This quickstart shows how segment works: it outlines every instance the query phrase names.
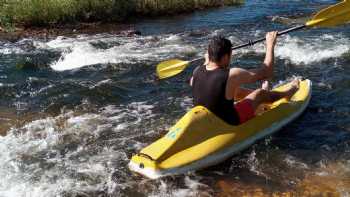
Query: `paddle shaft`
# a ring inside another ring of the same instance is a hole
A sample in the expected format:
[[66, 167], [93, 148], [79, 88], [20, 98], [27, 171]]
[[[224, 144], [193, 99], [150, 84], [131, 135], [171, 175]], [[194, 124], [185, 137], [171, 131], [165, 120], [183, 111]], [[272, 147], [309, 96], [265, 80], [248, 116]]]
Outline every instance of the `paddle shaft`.
[[[256, 44], [257, 43], [258, 43], [262, 42], [266, 40], [266, 38], [261, 38], [259, 39], [258, 39], [254, 41], [249, 41], [248, 43], [237, 46], [232, 48], [232, 50], [235, 50], [249, 46], [252, 46]], [[278, 32], [278, 36], [279, 36], [295, 31], [302, 29], [306, 27], [306, 25], [302, 25], [298, 26], [291, 28], [288, 29], [280, 32]]]
[[[252, 46], [256, 44], [257, 43], [263, 42], [267, 39], [265, 38], [261, 38], [253, 41], [249, 41], [249, 42], [232, 48], [232, 50], [235, 50], [243, 48], [248, 46]], [[302, 25], [301, 25], [287, 29], [278, 33], [278, 37], [279, 36], [295, 31], [302, 29], [308, 26], [304, 25], [306, 24]], [[198, 58], [191, 61], [188, 63], [191, 63], [204, 59], [203, 57], [199, 58]]]

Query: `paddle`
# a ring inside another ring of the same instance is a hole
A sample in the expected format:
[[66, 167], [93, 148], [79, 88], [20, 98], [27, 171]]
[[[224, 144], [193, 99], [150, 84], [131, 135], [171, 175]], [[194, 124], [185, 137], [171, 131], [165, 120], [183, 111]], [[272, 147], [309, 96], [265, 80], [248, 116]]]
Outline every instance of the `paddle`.
[[[350, 0], [344, 0], [343, 2], [333, 5], [327, 8], [322, 10], [315, 15], [311, 20], [307, 22], [303, 25], [298, 26], [279, 32], [278, 35], [282, 35], [285, 34], [308, 27], [330, 27], [339, 25], [344, 24], [350, 21]], [[174, 59], [162, 62], [157, 65], [157, 74], [160, 79], [162, 79], [174, 76], [182, 72], [189, 64], [205, 59], [201, 57], [190, 61], [185, 61], [177, 59]], [[231, 49], [234, 50], [254, 45], [254, 44], [265, 41], [265, 38], [263, 38], [253, 41], [249, 41], [248, 43], [237, 46]]]

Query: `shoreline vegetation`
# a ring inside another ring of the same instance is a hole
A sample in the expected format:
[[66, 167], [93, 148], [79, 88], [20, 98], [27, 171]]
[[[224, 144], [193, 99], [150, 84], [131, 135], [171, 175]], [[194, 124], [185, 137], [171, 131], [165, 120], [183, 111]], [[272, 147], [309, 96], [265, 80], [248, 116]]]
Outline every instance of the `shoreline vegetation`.
[[20, 31], [24, 29], [37, 28], [52, 28], [63, 27], [67, 25], [70, 27], [81, 24], [100, 24], [127, 23], [130, 19], [143, 17], [171, 15], [182, 13], [188, 13], [197, 10], [216, 7], [238, 5], [243, 4], [245, 0], [0, 0], [0, 32], [11, 32]]

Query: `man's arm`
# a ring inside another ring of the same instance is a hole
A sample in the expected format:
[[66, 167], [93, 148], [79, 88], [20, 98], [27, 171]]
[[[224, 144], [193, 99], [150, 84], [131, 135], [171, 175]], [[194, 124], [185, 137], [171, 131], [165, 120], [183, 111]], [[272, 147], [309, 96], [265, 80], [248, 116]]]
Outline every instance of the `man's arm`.
[[226, 95], [227, 99], [231, 99], [234, 98], [237, 87], [238, 88], [243, 84], [247, 84], [254, 83], [257, 81], [272, 78], [273, 74], [274, 66], [274, 50], [276, 42], [277, 36], [277, 32], [269, 32], [266, 36], [266, 56], [262, 67], [261, 68], [253, 69], [248, 70], [239, 68], [231, 68], [227, 85], [230, 87], [227, 87]]
[[263, 69], [258, 69], [248, 70], [240, 68], [231, 68], [230, 71], [227, 85], [226, 90], [226, 99], [233, 99], [242, 84], [247, 84], [256, 82], [256, 81], [264, 79], [263, 74]]
[[253, 77], [249, 79], [248, 78], [248, 83], [253, 83], [259, 80], [263, 80], [265, 79], [272, 78], [273, 77], [274, 67], [274, 62], [275, 56], [274, 51], [277, 39], [278, 32], [276, 31], [272, 32], [267, 33], [266, 38], [266, 53], [264, 62], [261, 68], [256, 69], [248, 70], [248, 72], [253, 72], [249, 75]]
[[275, 31], [273, 32], [269, 32], [266, 36], [266, 54], [263, 67], [262, 67], [264, 75], [264, 77], [268, 78], [272, 78], [273, 76], [274, 64], [275, 54], [274, 56], [274, 51], [277, 39], [278, 33], [279, 32]]

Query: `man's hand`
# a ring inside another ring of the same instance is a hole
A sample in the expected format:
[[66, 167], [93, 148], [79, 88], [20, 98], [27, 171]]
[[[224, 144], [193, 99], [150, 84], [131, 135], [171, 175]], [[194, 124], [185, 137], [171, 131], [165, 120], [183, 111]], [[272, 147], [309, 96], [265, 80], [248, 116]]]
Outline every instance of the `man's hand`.
[[278, 33], [277, 31], [271, 31], [273, 32], [268, 32], [266, 35], [266, 46], [269, 48], [274, 48], [274, 47], [276, 44]]
[[206, 52], [204, 58], [205, 56], [205, 63], [202, 65], [208, 65], [209, 63], [209, 56], [208, 52]]

